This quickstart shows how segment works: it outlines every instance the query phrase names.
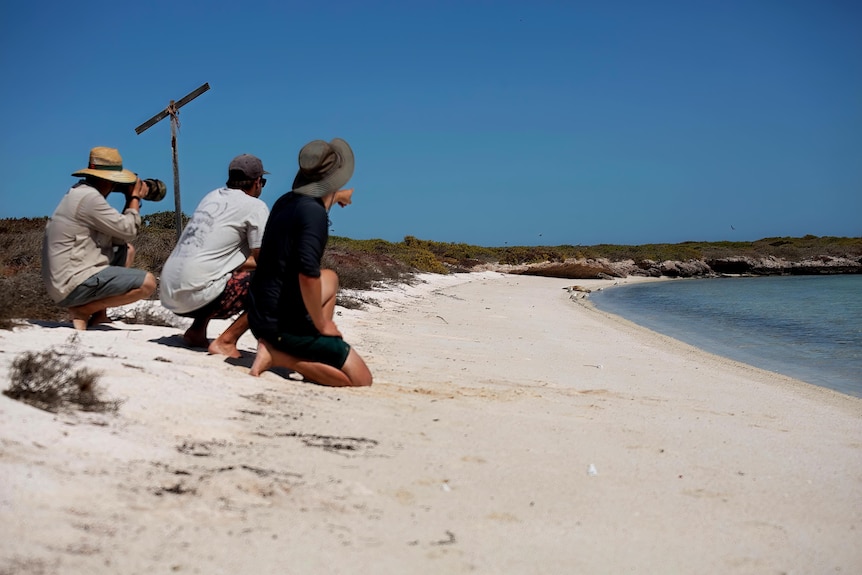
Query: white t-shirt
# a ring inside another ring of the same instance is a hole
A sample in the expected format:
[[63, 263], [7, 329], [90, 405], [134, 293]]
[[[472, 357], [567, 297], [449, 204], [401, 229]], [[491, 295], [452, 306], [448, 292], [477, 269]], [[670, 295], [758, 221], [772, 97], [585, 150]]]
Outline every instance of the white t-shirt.
[[241, 190], [220, 187], [206, 195], [199, 204], [184, 230], [177, 244], [163, 267], [160, 279], [160, 300], [166, 308], [176, 313], [186, 313], [196, 310], [213, 301], [222, 293], [232, 273], [246, 261], [252, 250], [260, 247], [269, 211], [263, 200], [249, 196]]

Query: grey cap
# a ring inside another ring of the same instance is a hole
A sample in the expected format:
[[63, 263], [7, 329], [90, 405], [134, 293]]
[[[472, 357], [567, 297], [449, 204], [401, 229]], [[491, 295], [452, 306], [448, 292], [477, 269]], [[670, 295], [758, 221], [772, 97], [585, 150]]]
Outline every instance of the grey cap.
[[234, 158], [229, 165], [229, 180], [240, 180], [244, 179], [253, 180], [258, 178], [265, 174], [270, 173], [263, 169], [262, 161], [255, 156], [248, 154], [243, 154]]

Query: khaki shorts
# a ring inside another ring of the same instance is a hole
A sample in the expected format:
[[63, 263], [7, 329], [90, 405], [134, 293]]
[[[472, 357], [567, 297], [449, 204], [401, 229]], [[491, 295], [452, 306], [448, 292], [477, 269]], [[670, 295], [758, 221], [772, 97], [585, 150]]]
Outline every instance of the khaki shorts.
[[138, 269], [113, 266], [109, 266], [91, 276], [79, 285], [64, 299], [57, 304], [63, 307], [74, 307], [84, 305], [93, 301], [104, 299], [113, 296], [122, 295], [141, 287], [145, 280], [147, 271]]

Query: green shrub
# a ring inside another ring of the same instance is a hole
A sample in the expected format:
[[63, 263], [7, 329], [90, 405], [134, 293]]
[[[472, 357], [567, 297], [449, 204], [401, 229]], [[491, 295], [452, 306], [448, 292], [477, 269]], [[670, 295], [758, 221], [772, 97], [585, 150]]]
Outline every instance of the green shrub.
[[[335, 270], [339, 275], [342, 287], [363, 290], [372, 289], [379, 281], [409, 282], [415, 272], [448, 273], [453, 270], [467, 271], [482, 263], [518, 265], [542, 263], [563, 263], [572, 259], [607, 259], [612, 262], [632, 260], [639, 265], [648, 260], [655, 261], [717, 260], [734, 256], [775, 257], [796, 261], [821, 257], [862, 258], [862, 238], [805, 236], [800, 238], [766, 238], [752, 242], [684, 242], [677, 244], [648, 244], [635, 246], [606, 244], [590, 246], [523, 246], [483, 247], [460, 243], [433, 242], [407, 235], [401, 243], [378, 239], [358, 240], [331, 235], [324, 259], [324, 266]], [[58, 320], [66, 317], [66, 311], [53, 304], [42, 285], [40, 272], [42, 236], [47, 218], [20, 218], [16, 219], [0, 219], [0, 328], [10, 326], [13, 318]], [[176, 242], [173, 210], [143, 216], [143, 230], [133, 243], [136, 249], [135, 267], [151, 272], [158, 277]], [[583, 269], [557, 267], [557, 271], [569, 277], [587, 277], [595, 268], [587, 266]]]
[[[173, 231], [176, 237], [176, 211], [163, 211], [142, 216], [142, 226], [147, 229], [152, 229], [169, 230]], [[183, 212], [181, 216], [183, 228], [187, 224], [190, 218]]]
[[173, 229], [151, 228], [145, 228], [132, 243], [135, 247], [135, 258], [133, 266], [150, 272], [158, 277], [161, 273], [163, 267], [176, 244], [176, 233]]

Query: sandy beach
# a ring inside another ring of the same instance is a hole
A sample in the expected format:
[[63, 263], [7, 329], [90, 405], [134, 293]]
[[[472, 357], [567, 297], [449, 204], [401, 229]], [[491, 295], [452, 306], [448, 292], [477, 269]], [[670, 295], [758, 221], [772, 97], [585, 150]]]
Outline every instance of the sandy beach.
[[[181, 328], [117, 323], [79, 334], [83, 365], [100, 371], [106, 396], [124, 401], [116, 414], [49, 413], [0, 395], [0, 574], [307, 573], [685, 573], [708, 574], [861, 573], [862, 563], [862, 400], [705, 353], [574, 301], [566, 286], [601, 287], [614, 283], [483, 273], [422, 277], [424, 282], [361, 295], [377, 301], [360, 310], [338, 309], [336, 323], [373, 370], [375, 385], [364, 389], [330, 389], [269, 372], [256, 379], [247, 374], [257, 342], [247, 333], [239, 343], [245, 357], [231, 361], [182, 346]], [[0, 387], [9, 387], [9, 365], [20, 353], [64, 345], [74, 333], [69, 323], [31, 322], [12, 331], [0, 331]], [[215, 338], [227, 322], [213, 322], [209, 335]]]

